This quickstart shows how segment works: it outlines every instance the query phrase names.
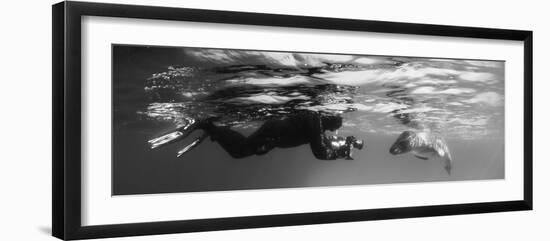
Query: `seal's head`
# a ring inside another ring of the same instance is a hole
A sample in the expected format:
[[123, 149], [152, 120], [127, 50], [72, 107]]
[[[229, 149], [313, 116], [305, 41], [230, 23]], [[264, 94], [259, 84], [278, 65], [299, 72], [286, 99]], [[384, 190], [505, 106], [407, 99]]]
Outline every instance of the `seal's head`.
[[411, 141], [415, 136], [416, 135], [414, 132], [410, 131], [404, 131], [397, 139], [394, 143], [390, 148], [389, 152], [394, 155], [403, 154], [408, 152], [412, 150]]

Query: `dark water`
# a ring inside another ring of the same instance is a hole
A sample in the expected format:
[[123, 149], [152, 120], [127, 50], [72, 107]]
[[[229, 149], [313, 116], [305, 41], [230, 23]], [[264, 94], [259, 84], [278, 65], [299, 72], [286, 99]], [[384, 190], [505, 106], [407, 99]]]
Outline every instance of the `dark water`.
[[[493, 179], [504, 178], [504, 63], [496, 61], [475, 61], [416, 58], [304, 54], [131, 46], [114, 46], [113, 51], [113, 195], [130, 194], [255, 189], [418, 182]], [[222, 117], [217, 124], [228, 126], [245, 134], [252, 133], [267, 120], [290, 115], [297, 110], [317, 112], [341, 116], [344, 124], [338, 131], [339, 136], [352, 135], [365, 141], [365, 149], [354, 151], [354, 160], [319, 160], [313, 156], [309, 144], [291, 148], [276, 148], [265, 154], [236, 159], [231, 157], [219, 144], [208, 139], [178, 159], [176, 154], [184, 144], [177, 143], [151, 151], [147, 141], [186, 123], [186, 119], [210, 116]], [[428, 131], [445, 139], [452, 154], [453, 169], [451, 175], [446, 173], [439, 159], [420, 160], [411, 154], [391, 155], [388, 150], [399, 134], [405, 130]]]

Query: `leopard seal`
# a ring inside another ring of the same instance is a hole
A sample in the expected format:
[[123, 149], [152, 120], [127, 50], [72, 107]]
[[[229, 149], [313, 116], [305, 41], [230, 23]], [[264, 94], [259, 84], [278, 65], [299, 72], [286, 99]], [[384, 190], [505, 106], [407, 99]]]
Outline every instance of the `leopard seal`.
[[403, 131], [400, 135], [391, 147], [390, 146], [389, 152], [393, 155], [405, 154], [410, 152], [416, 157], [423, 160], [432, 159], [439, 159], [444, 163], [444, 167], [448, 174], [451, 175], [452, 163], [452, 158], [447, 144], [443, 138], [437, 134], [429, 131]]

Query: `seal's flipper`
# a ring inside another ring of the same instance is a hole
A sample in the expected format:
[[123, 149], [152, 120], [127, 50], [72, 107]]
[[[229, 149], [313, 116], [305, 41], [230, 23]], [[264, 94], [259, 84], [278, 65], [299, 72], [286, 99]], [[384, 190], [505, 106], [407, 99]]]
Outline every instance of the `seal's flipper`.
[[424, 160], [428, 160], [430, 158], [426, 157], [417, 155], [414, 155], [416, 158]]
[[204, 133], [196, 139], [190, 144], [186, 146], [177, 153], [177, 157], [181, 157], [184, 154], [190, 151], [200, 144], [202, 141], [208, 137], [208, 134]]
[[447, 156], [446, 156], [444, 160], [445, 169], [450, 176], [451, 174], [452, 165], [451, 158]]

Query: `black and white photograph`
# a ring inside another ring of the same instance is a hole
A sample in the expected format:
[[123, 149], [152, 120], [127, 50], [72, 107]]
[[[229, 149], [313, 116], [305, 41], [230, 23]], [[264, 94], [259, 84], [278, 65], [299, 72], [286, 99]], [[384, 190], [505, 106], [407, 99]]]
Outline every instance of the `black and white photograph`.
[[504, 179], [505, 61], [496, 59], [473, 59], [435, 58], [428, 56], [392, 56], [339, 53], [321, 53], [169, 46], [128, 45], [115, 43], [112, 48], [112, 195], [119, 195], [320, 187]]
[[492, 241], [545, 240], [550, 218], [550, 164], [547, 144], [550, 134], [550, 82], [545, 71], [549, 61], [545, 53], [550, 53], [550, 22], [546, 1], [448, 1], [426, 0], [358, 1], [279, 0], [275, 1], [224, 0], [25, 0], [5, 2], [1, 16], [2, 104], [0, 240], [50, 241], [54, 240], [217, 241], [331, 241], [410, 240], [433, 241]]

